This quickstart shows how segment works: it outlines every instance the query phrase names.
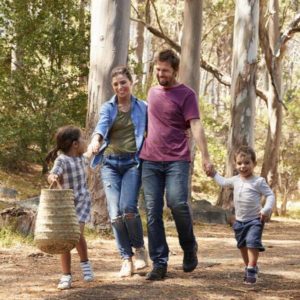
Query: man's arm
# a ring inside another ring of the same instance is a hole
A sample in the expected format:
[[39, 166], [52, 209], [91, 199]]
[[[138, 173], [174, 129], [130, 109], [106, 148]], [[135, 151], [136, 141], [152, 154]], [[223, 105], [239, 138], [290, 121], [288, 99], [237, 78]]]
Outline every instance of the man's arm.
[[200, 119], [193, 119], [191, 120], [190, 121], [191, 131], [196, 144], [200, 150], [202, 155], [203, 167], [205, 171], [211, 170], [212, 166], [209, 155], [207, 145], [206, 139], [203, 126]]

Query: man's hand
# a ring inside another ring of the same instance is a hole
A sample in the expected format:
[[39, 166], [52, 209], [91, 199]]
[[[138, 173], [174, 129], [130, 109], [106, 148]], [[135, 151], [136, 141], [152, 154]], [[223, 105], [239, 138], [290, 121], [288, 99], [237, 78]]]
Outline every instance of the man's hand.
[[213, 164], [209, 163], [205, 165], [204, 166], [204, 170], [207, 176], [212, 177], [214, 177], [216, 173], [216, 171]]
[[213, 177], [214, 174], [215, 176], [215, 170], [213, 165], [208, 158], [207, 160], [203, 160], [203, 169], [207, 176], [209, 176]]

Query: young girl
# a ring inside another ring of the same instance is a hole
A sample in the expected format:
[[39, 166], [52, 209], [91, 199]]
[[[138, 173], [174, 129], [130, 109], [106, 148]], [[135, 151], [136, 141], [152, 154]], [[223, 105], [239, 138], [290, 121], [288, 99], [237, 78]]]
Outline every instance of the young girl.
[[[80, 258], [80, 263], [83, 274], [83, 279], [88, 282], [93, 280], [93, 273], [88, 258], [86, 241], [83, 234], [85, 222], [89, 221], [91, 201], [87, 186], [85, 170], [85, 158], [83, 155], [86, 149], [86, 143], [80, 129], [74, 126], [64, 126], [66, 127], [59, 128], [56, 134], [56, 145], [54, 149], [48, 153], [46, 160], [47, 162], [54, 161], [54, 165], [48, 177], [49, 184], [58, 182], [66, 189], [73, 189], [75, 198], [75, 203], [76, 213], [80, 226], [81, 233], [79, 242], [76, 247]], [[63, 274], [58, 285], [58, 289], [67, 289], [71, 288], [72, 279], [71, 272], [71, 256], [70, 252], [65, 252], [61, 257], [62, 270]], [[60, 152], [57, 157], [58, 151]]]
[[[241, 146], [235, 154], [235, 165], [239, 175], [228, 178], [224, 178], [214, 171], [206, 173], [208, 176], [212, 176], [217, 183], [222, 186], [231, 186], [234, 190], [234, 196], [233, 196], [235, 211], [235, 220], [233, 228], [237, 242], [237, 246], [240, 250], [245, 266], [245, 272], [244, 281], [247, 285], [256, 283], [258, 270], [257, 263], [260, 251], [264, 251], [265, 249], [262, 244], [261, 239], [265, 221], [270, 217], [275, 200], [273, 192], [266, 182], [264, 178], [254, 175], [253, 172], [256, 165], [256, 156], [254, 151], [251, 147], [245, 146]], [[261, 207], [261, 196], [266, 196], [266, 201], [264, 207]]]

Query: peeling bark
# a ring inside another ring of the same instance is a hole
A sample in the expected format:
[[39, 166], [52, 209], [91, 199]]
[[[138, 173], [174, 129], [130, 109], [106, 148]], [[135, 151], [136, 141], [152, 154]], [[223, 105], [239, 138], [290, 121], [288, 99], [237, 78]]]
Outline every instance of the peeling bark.
[[[118, 0], [114, 1], [108, 0], [92, 0], [91, 5], [91, 37], [90, 60], [90, 68], [88, 88], [88, 107], [86, 127], [88, 136], [90, 137], [98, 121], [100, 108], [103, 103], [108, 100], [113, 94], [110, 75], [112, 68], [121, 64], [126, 64], [128, 51], [130, 16], [130, 0]], [[92, 225], [95, 227], [100, 227], [107, 224], [108, 216], [103, 188], [98, 171], [89, 173], [89, 185], [92, 197]]]
[[[230, 75], [225, 73], [221, 71], [215, 66], [211, 64], [206, 61], [201, 57], [200, 60], [200, 67], [212, 74], [220, 83], [226, 86], [230, 87], [231, 85], [231, 79]], [[150, 32], [155, 36], [164, 39], [166, 43], [167, 43], [175, 50], [180, 53], [181, 53], [181, 46], [167, 36], [166, 35], [142, 20], [138, 19], [131, 18], [131, 20], [143, 23], [149, 32]], [[259, 89], [256, 89], [256, 95], [265, 101], [267, 101], [267, 96], [265, 92]]]
[[[236, 4], [234, 28], [232, 71], [231, 94], [232, 101], [231, 110], [231, 124], [228, 143], [228, 158], [226, 166], [226, 176], [234, 176], [234, 154], [241, 145], [246, 145], [253, 146], [254, 142], [254, 122], [255, 118], [256, 82], [257, 55], [258, 39], [259, 9], [259, 1], [250, 0], [246, 1], [237, 0]], [[228, 209], [233, 206], [232, 201], [232, 191], [227, 189], [223, 189], [216, 204]]]
[[[195, 91], [196, 95], [199, 95], [200, 81], [200, 47], [201, 41], [202, 19], [202, 0], [191, 0], [185, 1], [184, 14], [184, 25], [181, 52], [181, 58], [179, 74], [180, 82], [184, 83]], [[191, 197], [191, 183], [194, 166], [193, 164], [195, 155], [195, 144], [192, 137], [190, 139], [191, 161], [191, 165], [189, 177], [189, 200]]]

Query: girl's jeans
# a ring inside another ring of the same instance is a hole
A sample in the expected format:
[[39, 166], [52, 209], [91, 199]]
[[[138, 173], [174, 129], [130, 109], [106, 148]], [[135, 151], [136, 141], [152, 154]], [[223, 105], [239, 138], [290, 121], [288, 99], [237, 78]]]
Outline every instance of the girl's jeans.
[[171, 210], [178, 234], [181, 247], [184, 251], [193, 251], [195, 247], [196, 243], [195, 237], [193, 231], [193, 225], [190, 210], [187, 202], [188, 194], [189, 162], [185, 161], [163, 162], [155, 162], [144, 160], [142, 166], [142, 178], [147, 214], [149, 249], [150, 257], [154, 264], [154, 266], [167, 265], [169, 250], [166, 240], [163, 218], [164, 194], [166, 191], [166, 199], [167, 205]]
[[127, 259], [133, 256], [132, 247], [139, 248], [144, 246], [142, 224], [140, 216], [137, 208], [139, 191], [141, 183], [141, 172], [136, 161], [135, 162], [134, 154], [119, 154], [121, 155], [112, 154], [104, 157], [103, 165], [101, 169], [101, 175], [106, 196], [109, 214], [112, 225], [113, 231], [120, 254], [123, 259]]

